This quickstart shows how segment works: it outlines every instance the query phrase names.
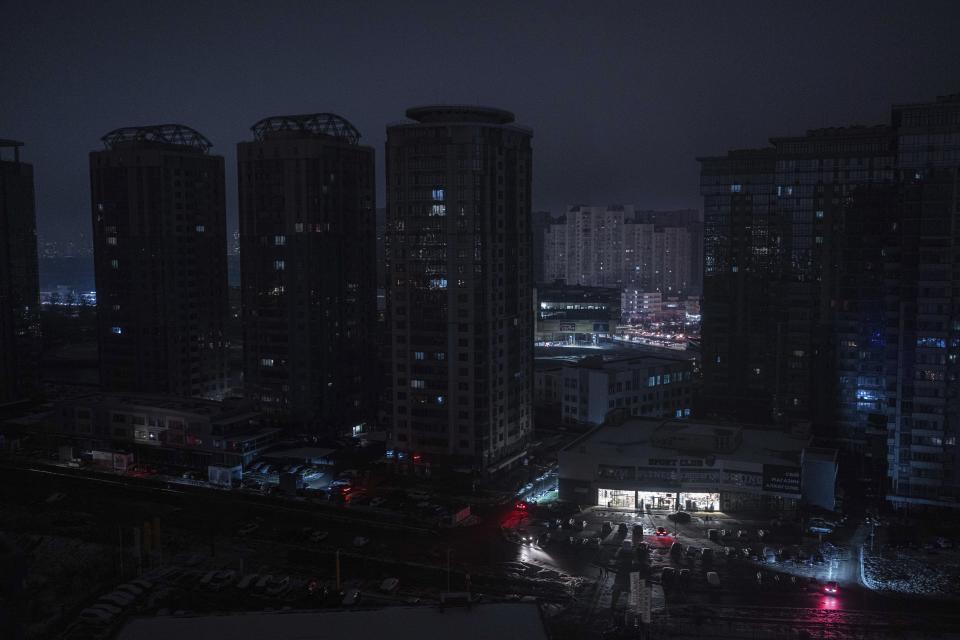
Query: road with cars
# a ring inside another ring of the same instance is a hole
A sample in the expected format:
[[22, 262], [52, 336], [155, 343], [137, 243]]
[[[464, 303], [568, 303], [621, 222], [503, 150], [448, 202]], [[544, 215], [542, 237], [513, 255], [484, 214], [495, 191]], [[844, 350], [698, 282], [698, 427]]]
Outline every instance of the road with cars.
[[[114, 544], [117, 528], [126, 530], [158, 517], [163, 535], [163, 557], [144, 570], [176, 569], [180, 575], [152, 580], [170, 590], [166, 603], [159, 598], [156, 607], [214, 610], [236, 606], [300, 606], [310, 598], [308, 586], [314, 582], [330, 592], [335, 585], [338, 563], [342, 586], [373, 596], [384, 580], [396, 579], [400, 586], [392, 597], [436, 599], [442, 590], [471, 590], [495, 598], [535, 597], [573, 611], [582, 624], [613, 620], [623, 611], [630, 573], [636, 570], [652, 582], [662, 583], [664, 568], [675, 572], [665, 589], [667, 611], [682, 618], [688, 607], [704, 607], [715, 612], [750, 610], [754, 616], [804, 616], [808, 621], [874, 612], [882, 617], [891, 615], [893, 600], [858, 585], [856, 555], [838, 543], [835, 555], [818, 564], [792, 561], [779, 556], [766, 563], [757, 533], [765, 521], [722, 514], [695, 514], [688, 523], [670, 520], [666, 512], [641, 513], [594, 508], [580, 512], [556, 511], [535, 505], [490, 505], [479, 509], [479, 525], [444, 529], [389, 513], [390, 509], [369, 506], [378, 495], [368, 495], [364, 507], [342, 506], [189, 485], [168, 485], [145, 479], [84, 474], [70, 469], [26, 465], [0, 466], [0, 501], [26, 508], [90, 513], [94, 522], [84, 537]], [[86, 616], [116, 615], [107, 608], [120, 606], [103, 599], [81, 602], [74, 613], [93, 608]], [[921, 600], [909, 604], [912, 612], [945, 620], [937, 604]], [[106, 596], [134, 577], [128, 573], [103, 589]], [[710, 540], [709, 529], [748, 534]], [[407, 500], [412, 508], [427, 501], [417, 494]], [[718, 575], [719, 585], [707, 584], [710, 570]], [[824, 591], [830, 581], [837, 581], [837, 594]], [[675, 542], [683, 547], [681, 555], [670, 554]], [[392, 497], [394, 510], [407, 508]], [[712, 550], [713, 559], [705, 559], [703, 549]], [[640, 542], [650, 551], [638, 556]], [[335, 602], [340, 607], [343, 596], [338, 590]], [[736, 551], [729, 560], [725, 547]], [[48, 503], [52, 494], [65, 496]]]

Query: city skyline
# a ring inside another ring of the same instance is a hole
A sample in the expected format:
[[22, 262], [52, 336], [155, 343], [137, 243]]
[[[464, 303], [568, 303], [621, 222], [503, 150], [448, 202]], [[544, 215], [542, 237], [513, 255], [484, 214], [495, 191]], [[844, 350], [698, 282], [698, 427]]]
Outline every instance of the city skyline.
[[[234, 142], [250, 135], [247, 126], [261, 113], [345, 112], [365, 135], [363, 143], [383, 149], [385, 124], [409, 105], [438, 103], [507, 104], [525, 122], [543, 132], [536, 151], [541, 159], [534, 177], [534, 210], [560, 211], [574, 203], [642, 202], [645, 207], [661, 209], [699, 206], [694, 156], [763, 143], [767, 130], [799, 134], [810, 128], [851, 123], [871, 124], [886, 120], [884, 105], [952, 92], [940, 76], [960, 49], [949, 28], [953, 3], [925, 3], [917, 7], [890, 5], [877, 12], [874, 3], [780, 9], [776, 19], [760, 2], [727, 7], [653, 8], [613, 3], [600, 9], [546, 11], [544, 5], [511, 6], [509, 27], [485, 19], [479, 7], [452, 8], [421, 2], [405, 10], [387, 9], [376, 25], [365, 21], [362, 7], [289, 4], [287, 10], [248, 22], [210, 7], [149, 8], [108, 3], [39, 13], [24, 5], [11, 8], [9, 19], [22, 27], [0, 44], [4, 59], [24, 61], [0, 69], [3, 85], [17, 87], [30, 80], [32, 90], [0, 105], [0, 121], [17, 125], [6, 136], [27, 142], [26, 159], [37, 167], [39, 235], [55, 242], [89, 230], [84, 154], [105, 129], [175, 121], [202, 130], [226, 160], [228, 237], [238, 226]], [[83, 35], [101, 29], [120, 34], [142, 32], [143, 38], [104, 44]], [[447, 60], [459, 57], [474, 60], [475, 74], [457, 75]], [[745, 103], [735, 87], [750, 81], [757, 93]], [[802, 71], [819, 77], [816, 86], [790, 80]], [[383, 170], [377, 166], [377, 202], [383, 202]], [[167, 98], [173, 88], [187, 88], [191, 99]], [[579, 157], [578, 171], [570, 174], [562, 159]], [[35, 42], [52, 43], [29, 59]], [[731, 29], [751, 38], [719, 38]], [[179, 28], [191, 19], [206, 30]], [[435, 38], [421, 38], [428, 20]], [[165, 65], [144, 64], [162, 53]], [[607, 65], [608, 74], [592, 74], [597, 65]], [[358, 42], [372, 42], [370, 51], [358, 50]], [[414, 47], [405, 46], [405, 33], [413, 34]], [[341, 24], [342, 30], [324, 29], [327, 23]], [[848, 23], [858, 28], [838, 37]], [[121, 46], [129, 55], [113, 55]], [[381, 100], [365, 99], [374, 91]]]

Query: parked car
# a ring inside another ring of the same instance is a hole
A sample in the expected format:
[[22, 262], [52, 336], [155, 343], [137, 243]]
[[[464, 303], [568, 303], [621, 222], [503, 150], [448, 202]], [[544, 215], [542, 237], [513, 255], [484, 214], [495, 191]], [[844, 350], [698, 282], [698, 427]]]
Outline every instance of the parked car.
[[670, 551], [671, 556], [677, 557], [682, 556], [683, 552], [683, 545], [679, 542], [673, 542], [671, 546]]
[[289, 576], [286, 576], [281, 579], [267, 586], [266, 591], [267, 595], [274, 597], [278, 596], [285, 592], [289, 587], [290, 580]]
[[85, 622], [96, 624], [107, 624], [112, 620], [114, 616], [108, 612], [94, 607], [83, 609], [79, 614], [79, 618]]
[[380, 591], [387, 593], [393, 593], [398, 590], [399, 584], [399, 579], [394, 577], [390, 577], [383, 580], [380, 585]]
[[618, 524], [617, 531], [619, 535], [621, 535], [625, 536], [627, 534], [628, 530], [627, 524], [625, 522], [621, 522]]
[[613, 526], [611, 522], [607, 521], [602, 524], [600, 536], [606, 538], [612, 532]]
[[711, 564], [714, 559], [714, 551], [712, 548], [704, 547], [701, 551], [701, 559], [704, 564]]
[[241, 579], [237, 585], [237, 589], [241, 591], [245, 591], [247, 589], [259, 579], [259, 574], [254, 573], [252, 574], [247, 574]]
[[716, 588], [720, 588], [720, 579], [718, 573], [714, 571], [710, 571], [706, 573], [707, 584], [711, 587]]
[[678, 511], [668, 515], [668, 518], [673, 521], [683, 524], [691, 522], [692, 518], [690, 514], [686, 512], [682, 511]]
[[707, 531], [709, 541], [710, 540], [715, 542], [719, 541], [720, 537], [720, 532], [716, 529], [712, 528]]

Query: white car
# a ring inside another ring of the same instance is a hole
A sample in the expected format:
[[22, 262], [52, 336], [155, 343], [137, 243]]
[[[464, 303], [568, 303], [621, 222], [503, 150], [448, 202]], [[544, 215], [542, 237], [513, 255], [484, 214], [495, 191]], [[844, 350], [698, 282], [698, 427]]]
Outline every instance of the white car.
[[116, 591], [102, 596], [98, 599], [121, 607], [125, 607], [133, 603], [134, 599], [131, 595], [123, 592]]
[[118, 586], [116, 591], [126, 592], [135, 597], [142, 595], [144, 590], [140, 587], [131, 583], [126, 583]]
[[113, 615], [103, 610], [91, 607], [92, 608], [87, 608], [81, 611], [79, 615], [80, 619], [89, 622], [100, 624], [105, 624], [109, 622], [113, 619]]
[[387, 593], [392, 593], [396, 591], [399, 585], [399, 580], [396, 578], [390, 577], [392, 578], [387, 578], [381, 582], [380, 587], [380, 591]]

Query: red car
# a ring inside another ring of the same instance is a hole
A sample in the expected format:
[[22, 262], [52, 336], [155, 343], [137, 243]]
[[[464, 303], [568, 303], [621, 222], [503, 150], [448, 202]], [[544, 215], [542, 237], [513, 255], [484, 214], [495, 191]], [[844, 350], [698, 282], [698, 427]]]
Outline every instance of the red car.
[[836, 594], [838, 591], [838, 585], [837, 581], [828, 581], [824, 586], [824, 591], [829, 594]]
[[526, 503], [522, 501], [518, 501], [515, 505], [516, 510], [523, 511], [527, 510], [528, 507]]
[[656, 528], [655, 535], [658, 536], [665, 536], [669, 535], [668, 532], [665, 527], [661, 526]]

